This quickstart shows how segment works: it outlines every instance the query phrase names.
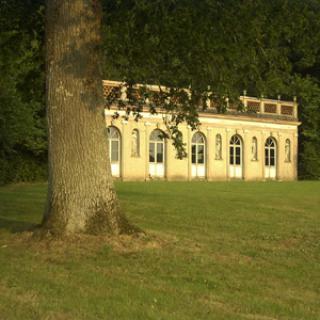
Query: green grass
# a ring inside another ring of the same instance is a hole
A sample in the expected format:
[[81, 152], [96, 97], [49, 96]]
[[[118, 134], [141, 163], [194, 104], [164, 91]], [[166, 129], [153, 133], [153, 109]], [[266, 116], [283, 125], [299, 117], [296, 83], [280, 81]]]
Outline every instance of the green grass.
[[113, 239], [88, 244], [82, 241], [66, 246], [58, 242], [52, 246], [25, 241], [20, 232], [41, 221], [41, 213], [45, 202], [46, 184], [14, 185], [0, 188], [0, 319], [144, 319], [179, 319], [183, 320], [208, 319], [320, 319], [320, 182], [247, 183], [243, 182], [215, 183], [202, 182], [182, 183], [154, 182], [149, 183], [117, 183], [117, 189], [122, 205], [130, 220], [148, 232], [151, 240], [122, 238], [119, 242]]

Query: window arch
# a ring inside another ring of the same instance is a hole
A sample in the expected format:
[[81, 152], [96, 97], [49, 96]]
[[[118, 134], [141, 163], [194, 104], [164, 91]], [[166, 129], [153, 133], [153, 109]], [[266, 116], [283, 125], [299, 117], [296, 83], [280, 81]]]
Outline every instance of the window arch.
[[140, 155], [140, 137], [138, 129], [133, 129], [131, 135], [131, 156], [134, 157], [139, 157]]
[[204, 164], [205, 160], [205, 139], [204, 135], [200, 132], [197, 132], [193, 135], [192, 140], [192, 164]]
[[252, 144], [251, 148], [252, 158], [253, 161], [257, 161], [258, 159], [258, 142], [256, 137], [253, 137], [252, 140]]
[[119, 139], [120, 137], [120, 133], [118, 129], [114, 126], [110, 126], [107, 128], [108, 138], [111, 139]]
[[229, 150], [230, 152], [229, 157], [230, 155], [229, 161], [230, 165], [241, 165], [242, 163], [242, 141], [240, 136], [238, 135], [233, 135], [230, 140], [229, 145]]
[[285, 162], [291, 162], [291, 143], [290, 139], [286, 139], [285, 144]]
[[159, 141], [163, 141], [164, 139], [164, 134], [161, 130], [157, 129], [156, 129], [152, 131], [150, 135], [150, 141], [156, 142]]
[[215, 159], [217, 160], [221, 160], [222, 158], [222, 138], [220, 134], [218, 134], [216, 135], [215, 146]]

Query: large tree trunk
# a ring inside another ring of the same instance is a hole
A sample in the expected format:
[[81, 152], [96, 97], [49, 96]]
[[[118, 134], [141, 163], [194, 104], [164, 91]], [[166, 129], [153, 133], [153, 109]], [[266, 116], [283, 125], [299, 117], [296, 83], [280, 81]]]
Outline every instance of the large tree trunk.
[[92, 233], [121, 233], [130, 231], [130, 226], [120, 211], [112, 180], [110, 163], [108, 157], [108, 150], [104, 114], [104, 106], [101, 69], [101, 12], [100, 1], [90, 0], [47, 0], [47, 27], [46, 31], [47, 43], [47, 105], [49, 148], [49, 182], [47, 206], [43, 221], [44, 228], [55, 234]]

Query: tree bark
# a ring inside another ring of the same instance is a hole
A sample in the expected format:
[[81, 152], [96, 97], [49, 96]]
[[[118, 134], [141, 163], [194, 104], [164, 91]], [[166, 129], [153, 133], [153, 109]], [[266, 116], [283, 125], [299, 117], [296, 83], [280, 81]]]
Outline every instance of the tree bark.
[[104, 113], [104, 105], [101, 68], [102, 61], [101, 46], [101, 19], [102, 11], [100, 1], [92, 0], [47, 0], [46, 23], [47, 93], [46, 97], [48, 125], [49, 153], [49, 181], [47, 205], [43, 220], [43, 227], [53, 234], [91, 233], [95, 234], [112, 233], [117, 234], [131, 232], [132, 228], [121, 213], [112, 179], [109, 158]]

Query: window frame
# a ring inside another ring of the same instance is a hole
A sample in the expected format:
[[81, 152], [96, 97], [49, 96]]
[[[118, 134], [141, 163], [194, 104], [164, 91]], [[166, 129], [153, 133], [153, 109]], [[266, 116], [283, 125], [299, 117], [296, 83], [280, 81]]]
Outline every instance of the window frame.
[[[194, 165], [205, 165], [206, 161], [206, 140], [205, 135], [201, 132], [198, 131], [193, 134], [191, 141], [191, 164]], [[202, 154], [202, 157], [198, 156]], [[202, 148], [202, 153], [200, 151]]]
[[[159, 129], [155, 129], [150, 133], [149, 140], [149, 163], [158, 164], [164, 164], [165, 162], [165, 139], [163, 134], [161, 130]], [[160, 154], [162, 154], [162, 158], [161, 161], [158, 161], [159, 155], [158, 151], [160, 150], [158, 149], [162, 149]], [[159, 135], [155, 139], [154, 134], [155, 132], [159, 132]], [[150, 161], [151, 156], [153, 156], [153, 161]], [[152, 155], [151, 153], [151, 149], [153, 149]]]
[[242, 166], [243, 162], [243, 144], [241, 136], [237, 134], [236, 134], [232, 136], [229, 141], [229, 165], [234, 166]]
[[[108, 139], [108, 147], [110, 163], [120, 163], [121, 159], [121, 134], [118, 128], [114, 126], [110, 126], [107, 128], [108, 132], [107, 131]], [[113, 157], [114, 153], [114, 148], [115, 144], [117, 146], [116, 159], [116, 161]]]
[[277, 141], [272, 137], [268, 137], [265, 142], [264, 148], [264, 152], [265, 158], [264, 165], [267, 167], [277, 167]]

